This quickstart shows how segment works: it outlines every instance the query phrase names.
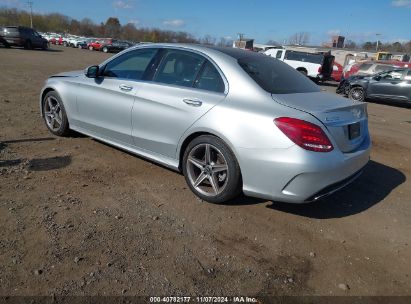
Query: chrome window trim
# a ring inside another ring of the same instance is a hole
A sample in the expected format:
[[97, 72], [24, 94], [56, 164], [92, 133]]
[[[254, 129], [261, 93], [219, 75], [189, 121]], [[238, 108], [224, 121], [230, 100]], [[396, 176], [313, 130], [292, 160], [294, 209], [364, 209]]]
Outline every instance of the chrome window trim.
[[[126, 79], [122, 78], [122, 80], [146, 83], [154, 83], [173, 87], [178, 88], [190, 88], [203, 91], [210, 92], [227, 95], [229, 92], [229, 83], [226, 77], [218, 65], [207, 55], [200, 51], [189, 49], [185, 47], [173, 46], [164, 46], [162, 45], [160, 46], [149, 44], [146, 45], [138, 46], [134, 48], [128, 49], [108, 59], [99, 65], [99, 69], [103, 67], [111, 61], [116, 59], [116, 58], [129, 52], [147, 48], [162, 49], [172, 49], [190, 52], [194, 53], [198, 55], [202, 56], [208, 60], [217, 70], [224, 83], [225, 88], [223, 93], [191, 87], [189, 87], [159, 83], [152, 80], [144, 80]], [[121, 79], [114, 77], [109, 77], [105, 76], [108, 78], [113, 79]]]

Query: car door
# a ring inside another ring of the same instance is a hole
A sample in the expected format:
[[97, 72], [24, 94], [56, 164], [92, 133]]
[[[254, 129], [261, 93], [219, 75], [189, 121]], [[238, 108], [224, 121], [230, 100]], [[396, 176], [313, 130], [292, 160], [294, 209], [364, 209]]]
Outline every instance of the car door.
[[386, 98], [397, 98], [401, 93], [402, 89], [401, 84], [403, 81], [403, 75], [404, 71], [400, 70], [394, 70], [387, 72], [383, 73], [378, 76], [371, 79], [369, 84], [367, 94], [369, 97]]
[[177, 145], [182, 135], [192, 124], [213, 107], [224, 99], [227, 87], [217, 67], [202, 55], [192, 52], [174, 49], [167, 49], [164, 54], [151, 82], [144, 83], [137, 94], [132, 113], [133, 128], [132, 135], [136, 146], [172, 158], [176, 157]]
[[85, 77], [80, 83], [77, 98], [78, 120], [76, 124], [82, 129], [93, 135], [128, 145], [133, 145], [133, 141], [131, 135], [131, 112], [134, 102], [135, 95], [141, 84], [139, 80], [143, 79], [145, 71], [155, 56], [158, 50], [154, 48], [148, 48], [146, 49], [134, 50], [116, 57], [101, 67], [101, 76], [97, 78], [89, 78]]

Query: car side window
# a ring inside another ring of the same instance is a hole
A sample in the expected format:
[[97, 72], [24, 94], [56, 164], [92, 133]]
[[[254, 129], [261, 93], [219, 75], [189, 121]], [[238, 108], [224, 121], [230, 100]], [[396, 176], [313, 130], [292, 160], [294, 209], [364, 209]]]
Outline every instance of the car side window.
[[225, 87], [224, 82], [216, 68], [208, 61], [204, 64], [204, 66], [202, 70], [196, 80], [194, 84], [194, 87], [200, 89], [211, 91], [215, 92], [224, 93], [225, 89]]
[[406, 76], [405, 75], [404, 80], [410, 81], [411, 79], [411, 70], [408, 70]]
[[283, 53], [283, 51], [278, 51], [276, 55], [276, 58], [279, 59], [280, 59]]
[[374, 72], [380, 72], [392, 70], [394, 67], [386, 65], [376, 65], [374, 69]]
[[147, 48], [128, 52], [108, 62], [104, 70], [104, 76], [109, 77], [118, 78], [122, 78], [134, 80], [142, 80], [144, 73], [152, 60], [155, 56], [158, 50], [153, 48]]
[[199, 71], [201, 67], [205, 60], [205, 58], [197, 54], [185, 51], [175, 50], [168, 50], [164, 56], [155, 75], [154, 76], [153, 81], [168, 84], [181, 86], [188, 87], [192, 87]]
[[384, 73], [382, 76], [383, 79], [392, 80], [400, 80], [402, 77], [402, 72], [396, 71], [389, 71], [391, 72]]

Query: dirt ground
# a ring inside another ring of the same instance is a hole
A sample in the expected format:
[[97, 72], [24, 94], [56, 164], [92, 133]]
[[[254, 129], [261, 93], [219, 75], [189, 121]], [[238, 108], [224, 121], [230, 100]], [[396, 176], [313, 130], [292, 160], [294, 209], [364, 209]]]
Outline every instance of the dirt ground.
[[[303, 205], [293, 205], [242, 197], [229, 204], [217, 205], [202, 202], [190, 192], [182, 175], [79, 134], [68, 138], [57, 138], [48, 132], [39, 114], [38, 95], [45, 80], [54, 73], [78, 69], [101, 62], [110, 54], [54, 46], [50, 51], [28, 51], [21, 49], [0, 49], [0, 295], [237, 295], [411, 295], [411, 108], [369, 103], [370, 129], [373, 143], [372, 158], [364, 173], [355, 183], [320, 202]], [[335, 91], [335, 87], [326, 85], [325, 90]]]

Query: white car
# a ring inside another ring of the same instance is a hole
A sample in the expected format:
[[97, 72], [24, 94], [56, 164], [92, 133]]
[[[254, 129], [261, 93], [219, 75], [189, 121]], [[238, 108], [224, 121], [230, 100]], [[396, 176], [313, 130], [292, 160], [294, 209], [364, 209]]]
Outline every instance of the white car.
[[86, 38], [82, 37], [75, 37], [71, 39], [69, 39], [69, 46], [71, 46], [77, 48], [79, 43], [81, 43], [86, 42]]
[[272, 48], [274, 49], [269, 49], [263, 53], [286, 63], [298, 71], [307, 76], [316, 80], [326, 80], [330, 79], [333, 69], [334, 56], [329, 54], [319, 53], [311, 53], [295, 51], [283, 49], [276, 49]]

